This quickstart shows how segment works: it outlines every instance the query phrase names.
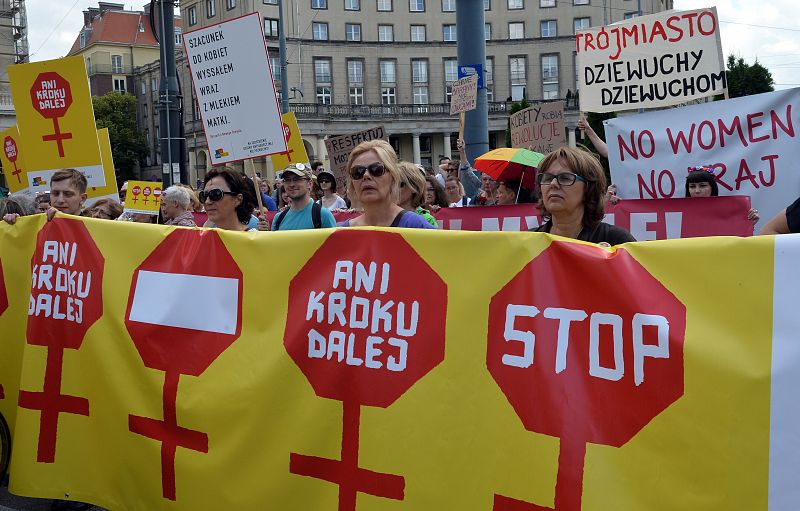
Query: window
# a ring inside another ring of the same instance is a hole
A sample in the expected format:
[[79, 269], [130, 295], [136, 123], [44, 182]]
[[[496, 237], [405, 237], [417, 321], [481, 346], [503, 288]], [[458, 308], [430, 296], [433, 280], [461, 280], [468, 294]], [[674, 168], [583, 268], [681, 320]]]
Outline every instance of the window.
[[346, 37], [346, 41], [361, 41], [361, 24], [354, 24], [348, 23], [345, 25]]
[[425, 10], [425, 0], [409, 0], [409, 11], [412, 12], [424, 12]]
[[312, 36], [314, 40], [323, 41], [327, 41], [329, 37], [328, 34], [328, 23], [318, 22], [314, 22], [312, 26]]
[[454, 0], [442, 0], [442, 12], [455, 12], [456, 8], [456, 1]]
[[378, 25], [378, 40], [382, 42], [390, 42], [394, 40], [393, 25]]
[[226, 6], [227, 10], [231, 10], [235, 8], [236, 6], [236, 0], [226, 0]]
[[541, 32], [541, 38], [553, 37], [557, 37], [557, 24], [556, 20], [544, 20], [540, 22]]
[[394, 105], [397, 103], [396, 98], [396, 87], [382, 87], [381, 92], [381, 103], [384, 105]]
[[121, 93], [125, 93], [126, 89], [126, 79], [124, 78], [114, 78], [113, 81], [113, 85], [114, 91]]
[[556, 0], [540, 0], [540, 8], [556, 7]]
[[508, 0], [508, 9], [511, 10], [523, 9], [524, 7], [524, 1], [522, 0]]
[[79, 37], [80, 43], [79, 42], [81, 50], [82, 49], [86, 46], [87, 40], [87, 34], [85, 30], [81, 30]]
[[485, 63], [484, 74], [484, 82], [489, 83], [493, 82], [493, 75], [494, 57], [486, 57]]
[[270, 4], [275, 5], [279, 2], [276, 0], [262, 0], [263, 2], [263, 4]]
[[332, 91], [330, 86], [318, 86], [316, 89], [317, 104], [328, 105], [332, 104]]
[[182, 31], [181, 27], [175, 27], [174, 32], [175, 40], [175, 44], [178, 45], [182, 45]]
[[412, 59], [412, 83], [428, 83], [428, 61], [425, 59]]
[[628, 12], [624, 14], [624, 19], [631, 19], [637, 16], [638, 13], [636, 12]]
[[191, 27], [192, 26], [197, 24], [197, 19], [196, 6], [192, 6], [187, 9], [188, 22]]
[[574, 32], [576, 33], [581, 30], [585, 30], [591, 27], [591, 21], [589, 17], [585, 17], [581, 18], [574, 18]]
[[344, 9], [347, 10], [356, 11], [360, 10], [360, 0], [344, 0]]
[[121, 55], [111, 55], [112, 69], [112, 73], [116, 73], [120, 74], [123, 72], [122, 57]]
[[380, 79], [382, 83], [396, 83], [396, 61], [392, 60], [381, 60], [379, 64], [380, 64]]
[[413, 42], [422, 42], [426, 41], [426, 25], [410, 25], [410, 40]]
[[420, 86], [413, 86], [413, 103], [416, 105], [426, 105], [429, 103], [428, 96], [428, 85], [424, 85]]
[[542, 69], [542, 98], [547, 100], [550, 99], [559, 99], [559, 80], [558, 55], [544, 55], [541, 57]]
[[157, 78], [151, 78], [151, 91], [154, 92], [158, 91], [158, 81], [155, 79]]
[[347, 62], [348, 80], [350, 104], [355, 105], [364, 105], [364, 71], [363, 73], [364, 64], [362, 60], [348, 60]]
[[588, 5], [590, 4], [590, 0], [573, 0], [573, 5]]
[[265, 37], [278, 37], [279, 35], [278, 30], [278, 26], [279, 20], [270, 18], [264, 18], [264, 33]]
[[[143, 95], [146, 93], [146, 80], [144, 79], [140, 81], [140, 94]], [[145, 117], [146, 115], [146, 109], [145, 111]]]
[[389, 12], [393, 10], [392, 1], [393, 0], [377, 0], [377, 11], [382, 12]]
[[351, 105], [364, 105], [364, 87], [349, 87], [349, 97]]
[[456, 42], [456, 24], [448, 24], [443, 26], [443, 41], [448, 42]]
[[524, 39], [524, 22], [513, 22], [508, 24], [509, 28], [509, 39]]
[[314, 63], [317, 104], [332, 104], [332, 92], [331, 59], [314, 59]]
[[327, 9], [327, 0], [311, 0], [311, 8], [314, 9]]
[[280, 59], [276, 57], [270, 57], [270, 66], [272, 74], [273, 81], [279, 82], [281, 77]]
[[445, 59], [444, 62], [445, 90], [446, 102], [450, 104], [452, 93], [452, 83], [458, 79], [458, 72], [457, 59]]
[[484, 26], [484, 32], [485, 40], [487, 41], [491, 40], [491, 24], [489, 23], [485, 23]]
[[512, 101], [518, 101], [522, 99], [526, 96], [526, 57], [523, 56], [509, 57], [511, 85], [511, 95]]
[[213, 18], [216, 14], [216, 0], [206, 0], [206, 13], [208, 18]]
[[491, 10], [491, 0], [484, 0], [484, 10], [487, 11]]
[[144, 23], [141, 21], [139, 21], [138, 26], [138, 32], [143, 33], [144, 33], [145, 29], [144, 27]]

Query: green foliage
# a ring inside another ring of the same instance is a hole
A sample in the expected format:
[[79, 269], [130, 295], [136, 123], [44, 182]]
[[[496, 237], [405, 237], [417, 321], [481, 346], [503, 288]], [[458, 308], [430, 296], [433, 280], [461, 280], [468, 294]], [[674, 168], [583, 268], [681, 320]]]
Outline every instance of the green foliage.
[[136, 120], [136, 99], [134, 95], [109, 92], [105, 96], [93, 96], [93, 105], [97, 129], [108, 128], [114, 164], [119, 173], [122, 180], [135, 179], [134, 169], [143, 159], [148, 152], [147, 144], [143, 135], [138, 131]]
[[770, 72], [757, 61], [752, 65], [747, 64], [742, 57], [738, 58], [733, 55], [729, 55], [727, 61], [727, 70], [726, 72], [728, 85], [729, 97], [733, 98], [774, 91], [774, 81]]
[[506, 147], [511, 147], [512, 145], [511, 141], [510, 116], [517, 112], [526, 108], [531, 107], [527, 100], [523, 98], [521, 101], [512, 103], [509, 113], [509, 119], [507, 122], [507, 127], [505, 139], [506, 139]]

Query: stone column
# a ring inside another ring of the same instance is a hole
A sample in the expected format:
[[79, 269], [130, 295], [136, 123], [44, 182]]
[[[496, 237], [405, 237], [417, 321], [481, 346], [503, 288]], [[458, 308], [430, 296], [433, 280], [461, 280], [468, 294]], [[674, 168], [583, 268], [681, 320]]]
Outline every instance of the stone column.
[[413, 162], [413, 163], [417, 164], [421, 164], [420, 149], [420, 133], [412, 133]]
[[448, 132], [443, 134], [443, 138], [444, 150], [443, 155], [448, 158], [452, 158], [451, 144], [451, 140], [450, 133]]
[[317, 140], [317, 150], [316, 159], [317, 159], [325, 164], [325, 168], [328, 169], [331, 163], [327, 161], [328, 159], [327, 151], [324, 140], [324, 136], [319, 136]]
[[574, 148], [576, 147], [576, 129], [571, 127], [567, 129], [568, 133], [568, 146]]

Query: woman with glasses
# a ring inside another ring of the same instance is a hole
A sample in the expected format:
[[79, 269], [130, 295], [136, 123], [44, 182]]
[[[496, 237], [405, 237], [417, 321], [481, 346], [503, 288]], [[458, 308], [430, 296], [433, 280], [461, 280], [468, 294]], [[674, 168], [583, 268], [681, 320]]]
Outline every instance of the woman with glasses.
[[348, 182], [347, 186], [348, 196], [356, 207], [363, 207], [364, 214], [351, 220], [346, 220], [341, 226], [374, 226], [387, 227], [434, 228], [417, 214], [406, 210], [397, 205], [400, 197], [400, 186], [402, 181], [396, 154], [390, 144], [383, 140], [373, 140], [359, 144], [349, 155], [346, 167], [348, 174]]
[[596, 157], [587, 151], [566, 147], [562, 147], [548, 154], [542, 161], [536, 178], [541, 192], [538, 207], [545, 223], [533, 231], [543, 232], [603, 245], [610, 246], [632, 241], [636, 241], [628, 231], [602, 222], [605, 212], [605, 204], [606, 178], [602, 167]]
[[123, 207], [118, 203], [108, 198], [100, 198], [89, 209], [89, 216], [93, 218], [112, 220], [119, 218], [123, 212]]
[[337, 185], [335, 177], [333, 174], [323, 169], [317, 176], [317, 182], [323, 194], [322, 198], [317, 201], [322, 207], [332, 211], [338, 209], [347, 209], [347, 203], [342, 197], [337, 194]]
[[214, 168], [206, 174], [203, 189], [198, 196], [203, 204], [210, 224], [217, 228], [238, 231], [254, 231], [258, 229], [248, 227], [253, 210], [257, 207], [257, 203], [253, 187], [242, 174], [234, 170], [226, 168]]

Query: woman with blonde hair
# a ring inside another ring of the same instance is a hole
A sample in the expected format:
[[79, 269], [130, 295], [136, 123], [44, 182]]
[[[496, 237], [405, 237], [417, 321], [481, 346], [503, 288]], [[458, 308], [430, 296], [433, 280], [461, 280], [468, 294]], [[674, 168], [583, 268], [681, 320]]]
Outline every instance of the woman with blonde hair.
[[401, 175], [400, 192], [398, 205], [408, 211], [414, 212], [422, 217], [434, 227], [438, 227], [437, 221], [430, 213], [430, 212], [422, 207], [425, 201], [426, 186], [428, 177], [424, 173], [418, 166], [409, 162], [399, 162], [399, 168]]
[[346, 166], [347, 178], [347, 194], [354, 206], [363, 208], [364, 214], [351, 220], [346, 220], [341, 226], [371, 226], [421, 228], [434, 228], [425, 219], [410, 211], [405, 210], [397, 204], [400, 198], [400, 189], [402, 181], [402, 175], [398, 165], [396, 153], [388, 142], [381, 140], [373, 140], [360, 143], [349, 155]]

